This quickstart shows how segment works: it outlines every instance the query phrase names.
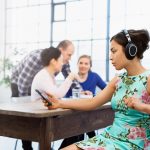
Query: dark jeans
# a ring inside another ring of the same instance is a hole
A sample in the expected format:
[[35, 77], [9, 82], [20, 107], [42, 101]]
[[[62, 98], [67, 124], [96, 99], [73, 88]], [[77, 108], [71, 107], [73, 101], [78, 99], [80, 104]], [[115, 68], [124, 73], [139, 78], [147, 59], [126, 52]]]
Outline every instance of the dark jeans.
[[[18, 86], [17, 84], [11, 83], [11, 87], [12, 97], [19, 97]], [[22, 141], [22, 148], [25, 150], [33, 150], [31, 141], [23, 140]], [[29, 94], [30, 96], [30, 91]]]
[[[71, 137], [64, 139], [59, 148], [60, 149], [61, 149], [76, 142], [78, 142], [84, 140], [84, 134], [82, 134], [80, 135]], [[93, 131], [86, 133], [87, 134], [89, 138], [91, 138], [95, 136], [95, 132]]]

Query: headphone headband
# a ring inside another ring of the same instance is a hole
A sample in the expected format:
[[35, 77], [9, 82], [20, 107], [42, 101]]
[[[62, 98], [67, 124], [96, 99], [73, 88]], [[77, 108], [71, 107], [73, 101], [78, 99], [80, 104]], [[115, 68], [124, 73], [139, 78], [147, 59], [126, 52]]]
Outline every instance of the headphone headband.
[[129, 34], [127, 30], [125, 28], [123, 31], [129, 43], [131, 43], [131, 39]]

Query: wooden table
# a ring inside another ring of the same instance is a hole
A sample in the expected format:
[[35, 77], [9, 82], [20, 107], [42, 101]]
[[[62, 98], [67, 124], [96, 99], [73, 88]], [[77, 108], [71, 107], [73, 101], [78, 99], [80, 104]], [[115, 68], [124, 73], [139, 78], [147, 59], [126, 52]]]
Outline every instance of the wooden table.
[[114, 114], [110, 106], [111, 105], [105, 105], [95, 110], [89, 111], [78, 111], [66, 109], [48, 110], [43, 105], [41, 101], [37, 101], [39, 102], [24, 102], [26, 103], [14, 102], [4, 103], [0, 104], [0, 136], [4, 136], [21, 139], [34, 141], [39, 143], [40, 150], [50, 150], [51, 145], [51, 141], [53, 141], [79, 134], [102, 128], [112, 123], [114, 116]]

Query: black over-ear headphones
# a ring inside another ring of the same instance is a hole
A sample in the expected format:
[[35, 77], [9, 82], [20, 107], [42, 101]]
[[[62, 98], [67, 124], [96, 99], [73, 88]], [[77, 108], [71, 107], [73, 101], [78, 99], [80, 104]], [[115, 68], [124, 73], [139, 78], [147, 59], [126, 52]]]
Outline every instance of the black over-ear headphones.
[[130, 36], [127, 30], [125, 29], [124, 28], [123, 32], [125, 35], [128, 41], [128, 42], [125, 48], [125, 54], [127, 59], [131, 60], [136, 56], [137, 52], [137, 46], [136, 45], [132, 43]]

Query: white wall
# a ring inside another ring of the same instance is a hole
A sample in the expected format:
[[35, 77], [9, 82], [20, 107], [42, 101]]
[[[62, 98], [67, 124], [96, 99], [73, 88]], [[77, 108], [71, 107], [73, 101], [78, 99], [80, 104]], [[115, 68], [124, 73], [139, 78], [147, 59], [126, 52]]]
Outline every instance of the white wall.
[[10, 100], [11, 94], [10, 88], [2, 85], [1, 87], [0, 85], [0, 103], [4, 102], [8, 102]]
[[[4, 50], [5, 46], [4, 48], [5, 38], [5, 0], [0, 0], [0, 58], [4, 59], [3, 58], [4, 54]], [[8, 100], [10, 96], [10, 88], [5, 86], [6, 85], [0, 85], [0, 102], [4, 102]]]
[[4, 48], [4, 44], [5, 34], [4, 36], [5, 30], [5, 12], [4, 14], [5, 10], [4, 12], [5, 8], [5, 0], [0, 0], [0, 57], [3, 56]]

